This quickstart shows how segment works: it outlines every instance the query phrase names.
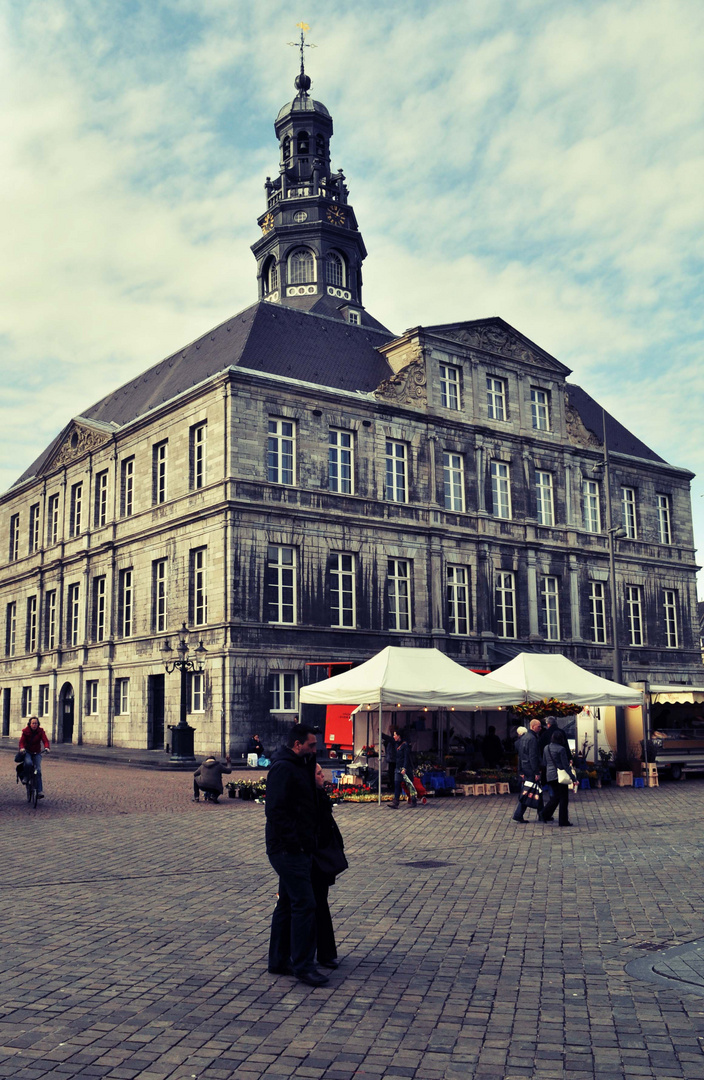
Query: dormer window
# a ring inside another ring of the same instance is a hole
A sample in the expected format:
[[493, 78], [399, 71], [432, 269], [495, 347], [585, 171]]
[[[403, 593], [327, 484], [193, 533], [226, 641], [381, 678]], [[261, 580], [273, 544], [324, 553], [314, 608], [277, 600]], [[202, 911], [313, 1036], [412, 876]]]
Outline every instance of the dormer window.
[[334, 252], [330, 252], [327, 256], [326, 261], [326, 279], [328, 284], [341, 288], [345, 288], [345, 266], [344, 261], [340, 255]]
[[302, 131], [298, 133], [297, 140], [297, 151], [298, 155], [307, 155], [309, 152], [310, 141], [308, 132]]
[[360, 325], [361, 319], [360, 312], [355, 310], [350, 309], [347, 313], [347, 319], [349, 324], [356, 325]]
[[315, 271], [315, 260], [311, 251], [307, 249], [298, 249], [289, 256], [289, 284], [293, 285], [310, 283], [315, 282], [316, 278]]

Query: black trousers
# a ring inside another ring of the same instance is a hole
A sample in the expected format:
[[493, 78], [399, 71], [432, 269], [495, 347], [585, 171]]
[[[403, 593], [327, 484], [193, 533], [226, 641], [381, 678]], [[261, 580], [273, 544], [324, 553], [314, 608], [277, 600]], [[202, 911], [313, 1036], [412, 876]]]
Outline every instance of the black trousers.
[[322, 875], [313, 864], [311, 879], [316, 903], [315, 921], [316, 925], [317, 959], [320, 963], [338, 958], [332, 920], [329, 908], [328, 900], [329, 882], [327, 876]]
[[568, 806], [569, 802], [569, 785], [559, 783], [555, 780], [550, 782], [554, 793], [553, 797], [546, 805], [544, 809], [544, 820], [548, 821], [552, 819], [555, 809], [559, 807], [558, 820], [558, 825], [567, 825], [569, 818]]
[[269, 855], [269, 861], [279, 877], [279, 896], [272, 918], [269, 952], [269, 968], [280, 970], [291, 964], [296, 975], [313, 969], [316, 949], [316, 900], [312, 883], [312, 856], [305, 854], [290, 854], [283, 852]]

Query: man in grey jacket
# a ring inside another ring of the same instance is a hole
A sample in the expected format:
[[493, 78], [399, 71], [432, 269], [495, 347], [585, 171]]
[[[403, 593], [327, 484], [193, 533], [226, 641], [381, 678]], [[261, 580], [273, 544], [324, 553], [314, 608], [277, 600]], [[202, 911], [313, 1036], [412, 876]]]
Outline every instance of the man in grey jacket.
[[[540, 783], [541, 768], [539, 746], [539, 734], [541, 730], [541, 722], [535, 719], [530, 722], [529, 730], [524, 733], [516, 743], [519, 761], [518, 766], [521, 782], [528, 780]], [[524, 823], [525, 807], [521, 800], [522, 790], [512, 819], [517, 822]], [[538, 818], [542, 821], [542, 798], [538, 806]]]

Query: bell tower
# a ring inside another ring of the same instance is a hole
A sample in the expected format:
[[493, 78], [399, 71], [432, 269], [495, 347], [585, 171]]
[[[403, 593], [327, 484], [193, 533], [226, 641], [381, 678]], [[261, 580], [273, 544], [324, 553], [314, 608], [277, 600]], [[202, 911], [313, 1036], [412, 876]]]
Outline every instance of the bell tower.
[[300, 71], [295, 80], [296, 97], [280, 110], [274, 124], [280, 152], [278, 177], [265, 179], [266, 208], [257, 220], [263, 236], [251, 247], [257, 262], [258, 294], [260, 299], [330, 315], [352, 323], [363, 323], [361, 267], [366, 251], [348, 195], [344, 173], [331, 171], [330, 151], [333, 123], [327, 108], [310, 96], [311, 78], [305, 73], [304, 58], [306, 24], [300, 24]]

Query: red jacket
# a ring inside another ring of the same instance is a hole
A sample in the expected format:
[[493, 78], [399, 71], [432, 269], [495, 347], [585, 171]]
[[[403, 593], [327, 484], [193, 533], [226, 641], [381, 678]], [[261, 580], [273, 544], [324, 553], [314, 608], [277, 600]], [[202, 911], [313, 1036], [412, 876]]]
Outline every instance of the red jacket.
[[44, 729], [40, 726], [35, 730], [27, 726], [22, 731], [19, 743], [19, 749], [35, 754], [40, 752], [42, 745], [49, 750], [50, 744]]

